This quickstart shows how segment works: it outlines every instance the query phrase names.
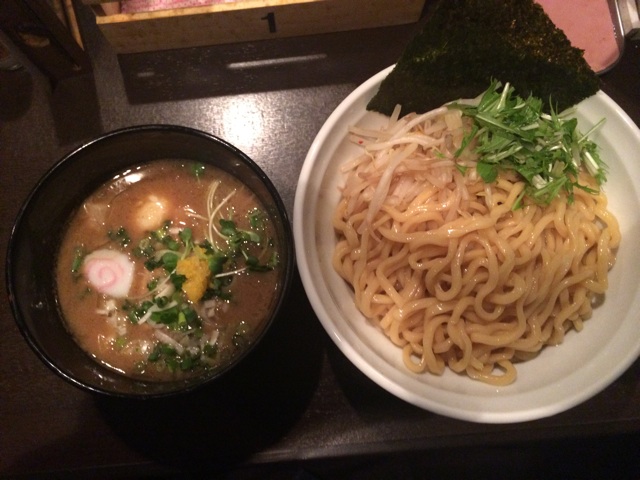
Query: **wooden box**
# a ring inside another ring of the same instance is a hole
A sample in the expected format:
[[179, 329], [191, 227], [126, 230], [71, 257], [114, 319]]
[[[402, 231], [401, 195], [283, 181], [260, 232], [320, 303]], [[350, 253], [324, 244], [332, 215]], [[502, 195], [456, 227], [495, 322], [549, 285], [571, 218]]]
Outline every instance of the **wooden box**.
[[102, 0], [82, 0], [86, 4], [91, 5], [96, 13], [96, 21], [100, 29], [118, 53], [131, 53], [286, 37], [404, 24], [415, 22], [420, 18], [426, 0], [241, 0], [231, 3], [220, 3], [213, 5], [134, 13], [117, 13], [117, 2]]

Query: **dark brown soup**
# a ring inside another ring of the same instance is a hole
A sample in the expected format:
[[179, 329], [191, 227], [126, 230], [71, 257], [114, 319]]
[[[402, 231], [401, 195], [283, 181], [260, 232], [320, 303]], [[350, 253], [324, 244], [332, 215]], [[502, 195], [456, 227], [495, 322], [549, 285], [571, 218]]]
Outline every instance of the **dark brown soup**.
[[69, 330], [82, 348], [99, 362], [127, 376], [154, 381], [166, 381], [202, 373], [225, 364], [253, 341], [270, 314], [278, 288], [278, 249], [272, 223], [256, 196], [236, 178], [212, 166], [164, 160], [124, 172], [101, 187], [87, 199], [71, 219], [61, 244], [56, 272], [58, 301]]

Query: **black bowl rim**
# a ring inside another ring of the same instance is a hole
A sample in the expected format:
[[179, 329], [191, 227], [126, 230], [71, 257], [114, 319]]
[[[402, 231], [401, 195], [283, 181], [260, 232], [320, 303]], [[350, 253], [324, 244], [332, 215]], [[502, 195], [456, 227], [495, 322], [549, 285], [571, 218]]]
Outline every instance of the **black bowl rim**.
[[[248, 356], [261, 341], [278, 315], [291, 287], [296, 263], [294, 242], [290, 219], [283, 201], [274, 184], [258, 164], [241, 150], [220, 137], [195, 128], [171, 124], [142, 124], [111, 130], [90, 140], [71, 150], [55, 163], [42, 175], [21, 205], [12, 226], [9, 238], [5, 262], [5, 279], [9, 302], [13, 317], [21, 334], [37, 357], [50, 369], [64, 380], [82, 390], [111, 397], [142, 399], [162, 398], [185, 394], [202, 387], [221, 377]], [[17, 249], [16, 234], [23, 222], [29, 206], [42, 188], [63, 166], [82, 151], [90, 148], [95, 144], [105, 142], [114, 136], [132, 135], [140, 132], [166, 132], [197, 136], [221, 145], [243, 161], [259, 178], [266, 187], [274, 202], [283, 224], [284, 246], [288, 260], [283, 273], [282, 287], [268, 324], [247, 348], [233, 359], [231, 363], [222, 368], [216, 370], [214, 374], [202, 376], [201, 380], [183, 384], [179, 381], [166, 383], [175, 383], [177, 388], [166, 392], [148, 393], [124, 393], [101, 388], [79, 380], [60, 368], [52, 358], [44, 352], [29, 330], [21, 314], [16, 300], [14, 284], [13, 252]]]

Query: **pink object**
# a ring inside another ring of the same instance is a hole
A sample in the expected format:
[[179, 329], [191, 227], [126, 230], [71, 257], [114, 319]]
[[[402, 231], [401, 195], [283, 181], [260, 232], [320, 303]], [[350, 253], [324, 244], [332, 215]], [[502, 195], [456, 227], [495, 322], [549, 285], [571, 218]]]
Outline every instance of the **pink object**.
[[223, 3], [231, 3], [237, 0], [121, 0], [121, 13], [136, 13], [153, 11], [171, 9], [192, 7], [205, 6]]
[[93, 288], [99, 292], [115, 298], [123, 298], [127, 296], [132, 284], [134, 273], [134, 266], [129, 259], [126, 254], [107, 249], [101, 249], [93, 252], [86, 256], [84, 260], [82, 269], [83, 273]]
[[614, 64], [618, 59], [621, 53], [617, 42], [613, 19], [609, 6], [609, 0], [536, 0], [542, 7], [556, 26], [562, 30], [574, 46], [583, 50], [585, 59], [595, 72], [601, 72]]

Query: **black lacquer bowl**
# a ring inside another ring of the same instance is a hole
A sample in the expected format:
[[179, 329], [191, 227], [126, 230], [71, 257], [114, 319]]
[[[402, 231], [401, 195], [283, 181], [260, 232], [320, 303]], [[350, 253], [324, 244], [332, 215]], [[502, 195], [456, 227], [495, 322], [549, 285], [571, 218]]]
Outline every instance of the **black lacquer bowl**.
[[[11, 235], [6, 262], [6, 277], [10, 302], [16, 322], [25, 339], [40, 359], [57, 374], [78, 387], [93, 392], [112, 396], [145, 398], [166, 396], [189, 391], [215, 380], [241, 362], [266, 334], [277, 315], [290, 286], [295, 260], [291, 227], [285, 207], [274, 185], [256, 163], [235, 147], [215, 136], [186, 127], [167, 125], [146, 125], [126, 128], [109, 133], [87, 143], [68, 154], [48, 171], [35, 187], [21, 208]], [[155, 160], [169, 158], [190, 160], [212, 165], [237, 177], [258, 196], [273, 220], [281, 248], [277, 300], [262, 331], [243, 353], [234, 357], [230, 363], [199, 377], [173, 382], [147, 382], [131, 379], [103, 366], [85, 353], [76, 343], [65, 327], [57, 302], [55, 290], [55, 262], [64, 227], [74, 210], [94, 191], [105, 182], [130, 167]]]

